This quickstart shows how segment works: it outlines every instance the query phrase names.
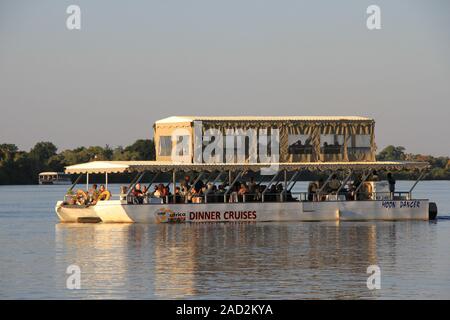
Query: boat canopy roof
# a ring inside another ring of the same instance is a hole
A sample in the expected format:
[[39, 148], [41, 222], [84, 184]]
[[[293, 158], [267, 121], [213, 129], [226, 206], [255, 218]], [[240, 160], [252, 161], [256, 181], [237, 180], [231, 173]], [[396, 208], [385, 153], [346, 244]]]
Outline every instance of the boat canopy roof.
[[374, 121], [371, 119], [366, 117], [356, 116], [174, 116], [162, 119], [155, 122], [156, 125], [161, 124], [184, 123], [189, 123], [195, 121], [266, 121], [311, 121], [315, 122], [326, 121]]
[[69, 174], [77, 174], [92, 173], [96, 174], [109, 173], [116, 173], [139, 172], [147, 171], [154, 172], [169, 172], [174, 170], [187, 172], [190, 171], [224, 171], [228, 170], [235, 171], [239, 170], [252, 171], [258, 171], [264, 168], [275, 167], [279, 170], [297, 171], [298, 170], [318, 171], [333, 170], [385, 170], [389, 171], [408, 170], [421, 170], [429, 168], [429, 164], [425, 162], [391, 161], [367, 162], [302, 162], [280, 163], [179, 163], [160, 161], [94, 161], [92, 162], [78, 164], [66, 167], [65, 172]]

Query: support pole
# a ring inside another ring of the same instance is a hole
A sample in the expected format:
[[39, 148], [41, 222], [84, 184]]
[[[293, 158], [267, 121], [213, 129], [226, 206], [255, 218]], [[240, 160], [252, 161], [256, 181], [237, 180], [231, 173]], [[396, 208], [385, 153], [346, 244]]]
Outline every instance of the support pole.
[[176, 183], [176, 170], [174, 169], [172, 174], [173, 186], [173, 195], [172, 193], [173, 199], [173, 203], [176, 203], [176, 197], [175, 193]]
[[358, 192], [362, 187], [364, 183], [367, 179], [370, 176], [371, 172], [369, 169], [368, 172], [366, 175], [364, 175], [362, 180], [360, 184], [356, 190], [355, 191], [355, 195], [357, 200], [357, 196]]
[[202, 171], [193, 183], [192, 186], [194, 187], [197, 183], [202, 177], [204, 175], [204, 171], [203, 173]]
[[275, 180], [276, 179], [278, 178], [280, 171], [276, 171], [278, 172], [274, 175], [272, 179], [269, 183], [265, 189], [262, 193], [262, 202], [264, 202], [264, 198], [267, 191], [271, 186]]
[[129, 189], [127, 191], [127, 196], [129, 195], [136, 184], [139, 183], [145, 174], [145, 172], [144, 172], [140, 174], [138, 172], [137, 179], [133, 179], [135, 180], [134, 182], [130, 184]]
[[[282, 193], [282, 197], [285, 198], [286, 196], [287, 191], [290, 191], [293, 187], [297, 181], [295, 180], [297, 177], [299, 173], [299, 171], [296, 171], [287, 184], [286, 186], [286, 169], [285, 171], [285, 187]], [[291, 187], [291, 185], [292, 181], [293, 183]]]
[[226, 197], [231, 190], [235, 184], [240, 178], [243, 173], [243, 171], [240, 171], [239, 173], [234, 180], [230, 185], [228, 189], [224, 194], [224, 202], [226, 202]]
[[323, 191], [327, 185], [330, 181], [332, 177], [335, 173], [334, 174], [333, 170], [323, 185], [317, 193], [318, 200], [319, 198], [320, 200], [320, 196]]
[[105, 173], [105, 185], [107, 191], [108, 189], [108, 173]]
[[157, 172], [152, 178], [147, 186], [147, 189], [150, 189], [151, 185], [155, 182], [156, 178], [159, 176], [160, 172]]
[[88, 192], [89, 188], [89, 173], [87, 173], [86, 176], [86, 189]]
[[[214, 186], [222, 175], [223, 173], [223, 172], [219, 172], [218, 176], [216, 177], [212, 183]], [[210, 190], [211, 189], [207, 188], [204, 196], [205, 203], [207, 203], [207, 195], [209, 194]]]
[[[297, 178], [300, 173], [300, 171], [297, 171], [292, 178], [291, 178], [289, 183], [288, 184], [288, 189], [289, 187], [288, 191], [291, 191], [293, 187], [294, 187], [297, 182]], [[292, 182], [292, 186], [291, 184]]]
[[339, 188], [336, 192], [337, 195], [339, 195], [339, 193], [345, 186], [349, 180], [353, 172], [352, 173], [352, 169], [351, 171], [350, 169], [348, 174], [344, 180]]
[[418, 178], [410, 189], [409, 192], [409, 199], [411, 199], [411, 194], [412, 192], [420, 181], [426, 176], [427, 172], [424, 170], [423, 170]]
[[67, 193], [68, 193], [73, 190], [74, 187], [76, 186], [83, 175], [84, 174], [80, 174], [72, 185], [67, 191]]

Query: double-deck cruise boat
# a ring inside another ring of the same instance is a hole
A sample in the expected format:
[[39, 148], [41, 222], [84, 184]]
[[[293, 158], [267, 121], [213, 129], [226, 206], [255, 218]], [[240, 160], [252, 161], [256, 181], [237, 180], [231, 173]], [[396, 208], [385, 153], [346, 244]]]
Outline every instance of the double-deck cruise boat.
[[[427, 220], [437, 218], [437, 208], [435, 203], [413, 197], [413, 190], [426, 173], [429, 165], [423, 162], [393, 161], [375, 161], [374, 120], [362, 117], [171, 117], [155, 122], [154, 129], [156, 161], [97, 161], [66, 167], [66, 173], [80, 175], [68, 191], [64, 200], [57, 203], [56, 212], [61, 222], [129, 222], [152, 223], [177, 222], [247, 222], [270, 221], [328, 221], [351, 220]], [[74, 188], [84, 174], [88, 182], [90, 174], [104, 174], [106, 187], [100, 194], [90, 194], [85, 190]], [[416, 171], [418, 179], [409, 190], [395, 191], [395, 171]], [[108, 174], [133, 174], [129, 185], [121, 187], [121, 193], [116, 197], [108, 191]], [[294, 193], [294, 187], [299, 180], [306, 180], [313, 175], [321, 177], [316, 181], [310, 181], [307, 190]]]

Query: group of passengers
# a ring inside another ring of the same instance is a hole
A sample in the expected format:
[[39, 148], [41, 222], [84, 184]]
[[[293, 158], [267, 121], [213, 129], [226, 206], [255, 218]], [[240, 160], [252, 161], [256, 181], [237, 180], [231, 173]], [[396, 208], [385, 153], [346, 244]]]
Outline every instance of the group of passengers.
[[[165, 186], [164, 184], [155, 185], [154, 188], [153, 192], [150, 192], [148, 187], [144, 186], [142, 187], [140, 183], [137, 183], [134, 187], [131, 192], [132, 200], [132, 202], [136, 204], [140, 204], [147, 203], [149, 197], [157, 198], [161, 198], [164, 202], [167, 197], [171, 195], [170, 191], [169, 186]], [[124, 192], [123, 190], [122, 193]]]
[[82, 205], [80, 206], [96, 205], [100, 201], [109, 200], [111, 196], [110, 192], [103, 184], [98, 188], [97, 184], [93, 184], [91, 188], [87, 191], [82, 189], [78, 189], [75, 193], [68, 193], [67, 195], [68, 199], [66, 200], [67, 204], [72, 205]]
[[[361, 175], [357, 175], [355, 179], [351, 182], [343, 184], [345, 182], [339, 180], [336, 174], [333, 174], [326, 185], [323, 178], [316, 182], [311, 182], [308, 187], [308, 194], [307, 201], [325, 201], [331, 195], [337, 197], [342, 196], [346, 201], [359, 200], [368, 200], [372, 198], [373, 194], [370, 184], [364, 183]], [[395, 184], [396, 182], [391, 173], [387, 173], [387, 179], [389, 186], [389, 190], [392, 198], [395, 191]], [[366, 179], [367, 182], [374, 181], [379, 181], [378, 173], [374, 170]]]
[[[154, 190], [150, 192], [149, 187], [137, 183], [130, 192], [129, 202], [136, 204], [141, 204], [148, 203], [151, 198], [159, 198], [162, 203], [203, 203], [205, 200], [210, 203], [219, 202], [257, 202], [264, 201], [268, 202], [283, 201], [299, 201], [292, 196], [291, 190], [284, 190], [283, 183], [279, 183], [273, 184], [269, 187], [255, 182], [252, 176], [248, 182], [242, 181], [235, 183], [232, 187], [225, 183], [218, 185], [211, 183], [205, 183], [199, 178], [192, 184], [189, 176], [186, 176], [179, 186], [176, 186], [172, 195], [169, 185], [165, 185], [161, 183], [154, 186]], [[331, 195], [338, 197], [343, 197], [347, 200], [365, 200], [370, 199], [372, 191], [367, 184], [362, 183], [362, 176], [357, 176], [352, 182], [344, 184], [344, 181], [339, 180], [336, 174], [333, 174], [326, 184], [323, 178], [316, 182], [311, 182], [308, 187], [307, 198], [308, 201], [324, 201]], [[69, 193], [67, 203], [74, 205], [94, 205], [101, 201], [110, 199], [111, 194], [103, 184], [97, 190], [97, 184], [93, 184], [87, 192], [82, 189], [78, 189], [75, 194]], [[387, 178], [391, 195], [395, 192], [395, 180], [389, 172]], [[373, 171], [366, 181], [378, 181], [377, 171]], [[127, 194], [127, 187], [122, 187], [121, 194]]]
[[169, 185], [159, 184], [154, 186], [154, 191], [150, 192], [147, 187], [142, 188], [138, 182], [131, 191], [129, 202], [136, 204], [148, 203], [150, 198], [159, 198], [162, 203], [197, 203], [201, 203], [205, 201], [209, 203], [228, 202], [249, 202], [262, 201], [264, 196], [264, 201], [280, 201], [283, 199], [286, 201], [295, 201], [291, 194], [290, 190], [284, 192], [283, 184], [280, 183], [272, 185], [269, 189], [264, 185], [257, 184], [252, 176], [248, 182], [242, 181], [234, 184], [231, 188], [228, 184], [224, 183], [217, 185], [211, 182], [205, 183], [199, 178], [195, 183], [191, 183], [189, 175], [177, 186], [176, 186], [172, 195]]

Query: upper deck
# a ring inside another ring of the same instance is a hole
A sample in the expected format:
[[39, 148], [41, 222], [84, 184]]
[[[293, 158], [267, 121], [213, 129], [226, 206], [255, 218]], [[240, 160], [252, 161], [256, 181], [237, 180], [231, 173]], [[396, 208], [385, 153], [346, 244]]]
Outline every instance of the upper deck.
[[192, 163], [248, 163], [279, 162], [283, 163], [304, 162], [350, 162], [375, 161], [376, 146], [374, 139], [374, 131], [375, 121], [369, 118], [356, 116], [279, 116], [275, 117], [257, 116], [246, 116], [238, 117], [234, 116], [216, 117], [194, 116], [175, 116], [156, 121], [154, 128], [156, 155], [156, 161], [162, 161]]

